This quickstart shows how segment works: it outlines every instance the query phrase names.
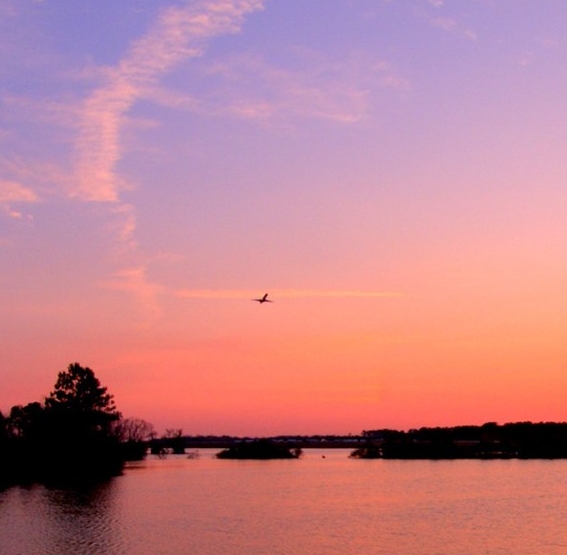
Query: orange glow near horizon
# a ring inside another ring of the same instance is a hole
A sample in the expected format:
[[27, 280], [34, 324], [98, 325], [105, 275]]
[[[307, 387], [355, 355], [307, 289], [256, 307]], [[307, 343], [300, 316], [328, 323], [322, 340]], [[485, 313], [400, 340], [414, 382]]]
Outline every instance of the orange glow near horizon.
[[[92, 4], [87, 27], [84, 10], [69, 0], [58, 2], [12, 2], [0, 14], [5, 20], [0, 44], [8, 54], [0, 62], [3, 78], [0, 144], [0, 334], [0, 411], [40, 399], [51, 391], [58, 372], [74, 361], [93, 369], [124, 415], [147, 419], [159, 429], [180, 428], [189, 434], [357, 433], [364, 429], [477, 424], [489, 421], [566, 421], [567, 351], [565, 336], [567, 249], [565, 134], [560, 124], [567, 115], [563, 69], [567, 46], [563, 38], [567, 4], [517, 6], [512, 2], [377, 2], [291, 3], [259, 0], [157, 1], [141, 10], [135, 2]], [[273, 303], [250, 302], [267, 292]]]

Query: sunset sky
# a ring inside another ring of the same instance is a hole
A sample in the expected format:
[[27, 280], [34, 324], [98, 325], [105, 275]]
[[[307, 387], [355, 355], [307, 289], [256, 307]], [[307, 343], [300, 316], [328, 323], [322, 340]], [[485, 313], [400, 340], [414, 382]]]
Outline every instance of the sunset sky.
[[[365, 429], [567, 419], [567, 34], [567, 1], [534, 0], [0, 0], [0, 411], [43, 398], [53, 387], [58, 373], [74, 361], [93, 369], [124, 415], [146, 419], [160, 432], [175, 427], [189, 434], [357, 433]], [[249, 300], [268, 292], [274, 303], [259, 304]]]

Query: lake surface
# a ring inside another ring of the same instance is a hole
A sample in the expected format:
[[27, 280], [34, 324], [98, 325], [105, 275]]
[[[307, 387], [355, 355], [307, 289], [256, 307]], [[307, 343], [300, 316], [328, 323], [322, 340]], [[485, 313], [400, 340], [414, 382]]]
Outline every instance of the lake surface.
[[301, 460], [263, 461], [216, 460], [212, 456], [216, 451], [201, 450], [201, 456], [194, 461], [184, 456], [170, 456], [163, 460], [151, 457], [144, 462], [129, 465], [122, 476], [96, 486], [80, 488], [13, 487], [0, 492], [0, 555], [269, 555], [288, 554], [313, 555], [347, 554], [422, 555], [548, 555], [567, 554], [567, 460], [435, 461], [348, 460], [348, 450], [307, 450]]

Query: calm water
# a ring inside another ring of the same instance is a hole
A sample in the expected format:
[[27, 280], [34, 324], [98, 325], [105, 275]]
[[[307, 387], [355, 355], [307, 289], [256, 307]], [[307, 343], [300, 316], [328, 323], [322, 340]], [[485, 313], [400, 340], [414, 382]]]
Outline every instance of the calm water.
[[466, 555], [518, 554], [541, 555], [567, 554], [567, 461], [419, 461], [349, 460], [345, 450], [308, 450], [303, 459], [286, 461], [222, 461], [211, 458], [213, 453], [202, 450], [198, 460], [172, 456], [164, 460], [152, 459], [128, 467], [123, 476], [96, 487], [80, 489], [61, 489], [38, 486], [0, 490], [0, 555], [213, 555], [303, 554]]

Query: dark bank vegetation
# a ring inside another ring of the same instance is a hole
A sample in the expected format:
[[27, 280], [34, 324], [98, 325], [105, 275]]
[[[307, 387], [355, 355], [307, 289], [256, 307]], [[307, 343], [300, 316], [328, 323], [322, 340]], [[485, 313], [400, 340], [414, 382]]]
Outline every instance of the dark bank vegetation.
[[363, 431], [362, 445], [351, 453], [352, 458], [416, 459], [507, 459], [511, 458], [530, 459], [546, 459], [567, 458], [567, 423], [543, 422], [539, 423], [525, 422], [509, 423], [501, 425], [491, 422], [479, 426], [468, 426], [423, 428], [406, 431], [384, 430]]
[[279, 445], [268, 439], [258, 439], [251, 441], [243, 441], [235, 444], [217, 454], [216, 457], [222, 459], [255, 459], [259, 460], [278, 459], [298, 459], [301, 455], [301, 448], [290, 449], [284, 445]]
[[53, 389], [43, 401], [15, 406], [6, 414], [0, 413], [0, 485], [26, 482], [107, 478], [121, 473], [125, 460], [142, 459], [150, 446], [154, 453], [183, 453], [187, 447], [221, 447], [225, 449], [216, 455], [219, 459], [296, 459], [300, 457], [302, 447], [358, 447], [350, 453], [352, 458], [415, 459], [548, 459], [567, 458], [567, 423], [539, 422], [519, 422], [500, 425], [492, 422], [477, 426], [423, 428], [405, 431], [383, 429], [365, 431], [356, 436], [281, 436], [263, 439], [220, 437], [185, 437], [180, 429], [170, 429], [158, 440], [151, 425], [140, 419], [122, 417], [106, 387], [102, 387], [92, 370], [76, 363], [59, 373]]
[[67, 370], [59, 373], [53, 391], [41, 402], [32, 402], [24, 406], [13, 406], [8, 415], [0, 415], [0, 482], [9, 483], [23, 482], [105, 478], [121, 473], [125, 459], [143, 457], [149, 437], [154, 433], [150, 425], [138, 419], [123, 419], [115, 406], [114, 399], [100, 383], [92, 370], [75, 363], [68, 366]]
[[163, 456], [167, 454], [184, 454], [186, 448], [187, 438], [183, 436], [183, 429], [166, 429], [165, 434], [160, 438], [153, 438], [150, 444], [151, 453], [159, 456]]
[[114, 422], [112, 432], [118, 440], [120, 444], [123, 459], [128, 461], [141, 460], [145, 457], [149, 446], [156, 435], [153, 425], [147, 421], [137, 418], [120, 418]]

